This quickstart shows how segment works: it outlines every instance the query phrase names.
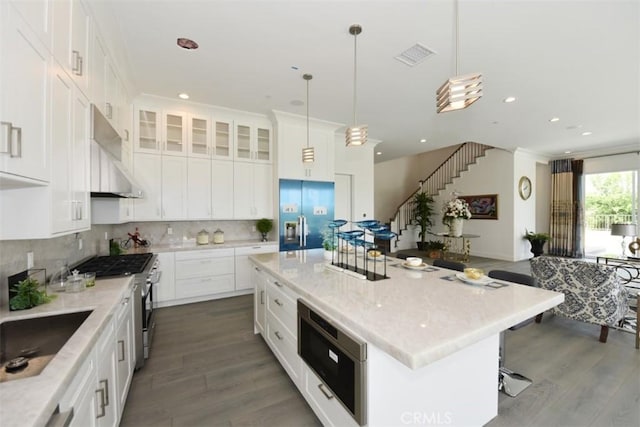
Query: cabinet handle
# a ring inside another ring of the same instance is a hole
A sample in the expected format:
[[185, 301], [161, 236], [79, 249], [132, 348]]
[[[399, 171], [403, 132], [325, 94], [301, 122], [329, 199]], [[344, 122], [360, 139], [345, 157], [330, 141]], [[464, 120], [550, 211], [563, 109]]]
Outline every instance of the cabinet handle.
[[334, 395], [327, 390], [326, 389], [324, 385], [325, 384], [320, 383], [319, 385], [318, 383], [318, 387], [328, 400], [330, 400], [334, 398]]
[[103, 384], [103, 387], [105, 399], [105, 406], [109, 406], [109, 386], [108, 379], [103, 379], [105, 380], [100, 380], [100, 383]]
[[6, 131], [2, 133], [2, 148], [0, 148], [0, 153], [5, 154], [10, 154], [11, 150], [12, 125], [12, 123], [8, 122], [0, 122], [0, 126], [5, 127]]
[[261, 290], [260, 293], [260, 301], [261, 305], [264, 305], [264, 290]]
[[73, 62], [72, 72], [76, 75], [80, 75], [78, 74], [79, 66], [79, 57], [80, 59], [79, 51], [75, 50], [72, 50], [72, 64]]
[[276, 298], [274, 301], [278, 306], [283, 306], [283, 304], [280, 300]]
[[279, 331], [275, 331], [274, 334], [279, 340], [283, 340], [283, 338], [281, 334], [280, 335]]
[[21, 158], [22, 156], [22, 147], [21, 132], [21, 128], [19, 127], [14, 127], [12, 126], [11, 130], [12, 134], [15, 130], [17, 136], [16, 141], [17, 151], [16, 149], [17, 153], [14, 156], [12, 146], [11, 149], [10, 157], [15, 158]]
[[283, 287], [284, 286], [277, 281], [274, 281], [274, 284], [279, 287]]
[[96, 394], [100, 393], [100, 400], [99, 407], [101, 411], [101, 413], [96, 415], [96, 419], [103, 418], [106, 414], [105, 406], [104, 401], [104, 390], [101, 388], [96, 390]]
[[107, 113], [106, 116], [108, 119], [112, 119], [113, 117], [112, 118], [113, 109], [111, 103], [107, 102], [106, 105], [106, 109]]
[[127, 298], [124, 298], [121, 304], [123, 305], [127, 305], [129, 302], [130, 298], [129, 297], [125, 297]]
[[259, 268], [254, 266], [254, 269], [259, 272], [261, 271]]
[[81, 55], [79, 58], [79, 70], [77, 74], [75, 75], [82, 76], [83, 74], [83, 58]]
[[119, 340], [117, 341], [119, 348], [119, 353], [118, 362], [121, 362], [125, 360], [125, 345], [124, 340]]

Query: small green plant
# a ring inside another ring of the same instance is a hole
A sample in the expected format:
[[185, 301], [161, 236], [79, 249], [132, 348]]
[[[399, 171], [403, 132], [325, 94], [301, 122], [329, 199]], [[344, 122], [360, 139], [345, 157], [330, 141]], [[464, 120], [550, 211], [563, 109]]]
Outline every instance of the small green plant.
[[446, 247], [445, 246], [444, 242], [435, 240], [433, 240], [427, 242], [427, 250], [442, 250]]
[[529, 241], [530, 242], [543, 242], [543, 243], [549, 240], [550, 240], [550, 235], [546, 233], [535, 233], [530, 231], [526, 231], [526, 234], [522, 237], [525, 239]]
[[328, 227], [324, 227], [321, 233], [323, 238], [322, 245], [324, 249], [328, 251], [332, 251], [337, 249], [337, 237], [334, 236], [334, 230]]
[[256, 221], [256, 229], [261, 233], [268, 233], [272, 230], [273, 226], [273, 220], [266, 218], [262, 218]]
[[47, 295], [45, 291], [38, 290], [39, 282], [31, 277], [21, 281], [14, 285], [12, 289], [16, 294], [10, 299], [9, 303], [12, 310], [21, 310], [31, 308], [51, 301], [56, 297]]

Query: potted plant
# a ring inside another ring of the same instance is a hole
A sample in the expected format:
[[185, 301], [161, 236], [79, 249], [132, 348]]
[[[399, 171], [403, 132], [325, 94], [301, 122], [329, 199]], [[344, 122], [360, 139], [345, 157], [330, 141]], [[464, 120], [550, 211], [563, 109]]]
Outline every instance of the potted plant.
[[523, 238], [530, 242], [531, 246], [531, 251], [534, 255], [535, 258], [543, 254], [544, 250], [544, 244], [550, 239], [550, 235], [546, 233], [536, 233], [527, 231]]
[[419, 237], [420, 241], [416, 243], [419, 250], [426, 250], [426, 235], [428, 228], [433, 225], [431, 218], [433, 211], [433, 205], [434, 201], [433, 197], [421, 191], [416, 193], [413, 199], [413, 219], [420, 227]]
[[427, 249], [426, 249], [428, 257], [434, 259], [442, 258], [442, 252], [445, 248], [445, 243], [437, 240], [433, 240], [426, 243]]
[[321, 232], [323, 239], [322, 245], [324, 249], [324, 255], [325, 259], [329, 260], [333, 260], [334, 252], [337, 248], [337, 238], [334, 233], [334, 230], [329, 228], [330, 227], [325, 227]]
[[268, 233], [272, 230], [273, 226], [273, 220], [265, 218], [260, 218], [256, 223], [256, 229], [261, 233], [262, 237], [262, 241], [264, 242], [268, 241], [267, 236]]
[[29, 277], [14, 285], [12, 289], [13, 294], [9, 302], [11, 310], [22, 310], [31, 308], [43, 304], [47, 303], [54, 299], [55, 296], [48, 296], [45, 291], [39, 289], [40, 284], [36, 279]]

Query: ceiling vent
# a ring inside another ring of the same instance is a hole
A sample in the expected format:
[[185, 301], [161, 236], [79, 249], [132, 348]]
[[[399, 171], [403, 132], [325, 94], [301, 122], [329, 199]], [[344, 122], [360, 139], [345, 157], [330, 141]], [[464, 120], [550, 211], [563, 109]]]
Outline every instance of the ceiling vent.
[[399, 61], [411, 67], [415, 66], [430, 56], [436, 54], [436, 52], [425, 46], [417, 42], [415, 45], [409, 48], [394, 58]]

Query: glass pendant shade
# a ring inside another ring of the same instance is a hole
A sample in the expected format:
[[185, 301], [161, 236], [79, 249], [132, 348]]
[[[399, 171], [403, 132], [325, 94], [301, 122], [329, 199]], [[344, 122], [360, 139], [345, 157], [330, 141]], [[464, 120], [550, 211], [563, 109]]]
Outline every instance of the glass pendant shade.
[[463, 109], [469, 106], [479, 99], [482, 95], [482, 75], [478, 73], [461, 76], [450, 77], [437, 91], [437, 113], [452, 111]]
[[346, 146], [357, 146], [365, 144], [367, 142], [368, 132], [368, 127], [365, 125], [356, 126], [350, 127], [346, 129]]

